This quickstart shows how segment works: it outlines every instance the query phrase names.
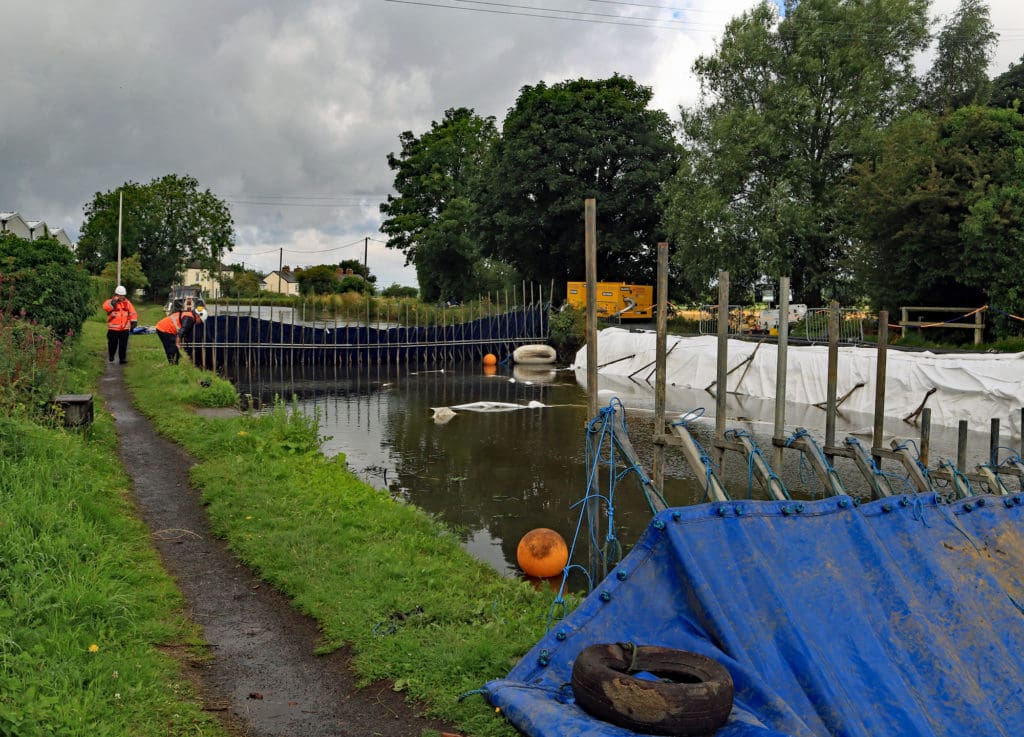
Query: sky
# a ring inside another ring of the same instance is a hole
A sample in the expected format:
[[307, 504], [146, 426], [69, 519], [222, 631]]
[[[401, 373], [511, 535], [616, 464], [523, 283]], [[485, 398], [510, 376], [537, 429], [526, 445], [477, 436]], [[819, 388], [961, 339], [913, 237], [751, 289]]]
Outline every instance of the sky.
[[[690, 68], [699, 54], [712, 54], [728, 20], [755, 4], [752, 0], [472, 0], [133, 0], [5, 0], [0, 16], [5, 38], [0, 45], [0, 211], [19, 211], [27, 220], [43, 220], [77, 240], [85, 208], [97, 192], [112, 191], [126, 181], [144, 183], [168, 174], [191, 175], [229, 205], [236, 227], [236, 247], [224, 260], [263, 272], [364, 258], [380, 285], [416, 285], [414, 269], [404, 266], [404, 254], [384, 246], [379, 205], [393, 189], [387, 154], [400, 151], [399, 136], [406, 129], [420, 136], [451, 107], [468, 107], [502, 121], [523, 86], [623, 74], [653, 89], [652, 105], [678, 120], [678, 108], [698, 102], [699, 85]], [[999, 74], [1024, 55], [1024, 4], [1017, 0], [990, 0], [992, 22], [1001, 36], [990, 73]], [[957, 0], [932, 0], [933, 17], [953, 12]]]

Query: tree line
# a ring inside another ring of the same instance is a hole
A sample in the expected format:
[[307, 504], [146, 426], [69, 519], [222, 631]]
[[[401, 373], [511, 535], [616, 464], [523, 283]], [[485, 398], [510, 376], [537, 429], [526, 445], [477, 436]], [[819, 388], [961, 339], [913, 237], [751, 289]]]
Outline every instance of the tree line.
[[[1022, 239], [1024, 217], [1024, 117], [1019, 106], [1024, 84], [1024, 59], [993, 80], [986, 73], [997, 38], [984, 0], [962, 0], [956, 11], [937, 25], [928, 18], [928, 0], [787, 0], [783, 14], [766, 2], [729, 21], [714, 52], [696, 59], [693, 69], [703, 91], [696, 105], [679, 109], [678, 121], [649, 107], [653, 91], [625, 76], [524, 86], [501, 124], [466, 107], [452, 107], [424, 133], [402, 132], [400, 152], [388, 155], [396, 192], [380, 207], [389, 247], [401, 250], [415, 268], [424, 299], [470, 298], [504, 279], [527, 278], [564, 289], [565, 281], [584, 277], [582, 201], [594, 197], [598, 204], [598, 274], [603, 280], [653, 283], [656, 242], [670, 241], [673, 300], [706, 300], [720, 268], [730, 271], [732, 285], [754, 297], [758, 284], [789, 274], [796, 300], [817, 306], [833, 299], [891, 309], [903, 304], [992, 305], [1009, 314], [1024, 314]], [[935, 50], [932, 66], [920, 74], [913, 63], [928, 48]]]

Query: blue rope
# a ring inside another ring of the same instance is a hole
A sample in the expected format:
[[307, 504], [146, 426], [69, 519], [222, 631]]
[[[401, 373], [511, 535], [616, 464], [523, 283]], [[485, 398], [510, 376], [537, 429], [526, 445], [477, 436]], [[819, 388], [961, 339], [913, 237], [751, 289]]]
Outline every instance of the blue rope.
[[[569, 563], [563, 570], [561, 585], [548, 613], [547, 623], [550, 630], [555, 618], [557, 609], [561, 607], [561, 617], [565, 616], [567, 605], [564, 598], [569, 574], [576, 569], [585, 575], [588, 595], [593, 589], [595, 579], [606, 575], [623, 558], [623, 547], [615, 532], [615, 493], [620, 482], [633, 472], [637, 475], [653, 515], [655, 508], [650, 495], [651, 482], [636, 462], [629, 462], [619, 471], [620, 456], [625, 457], [622, 446], [616, 437], [615, 421], [619, 420], [622, 433], [627, 433], [625, 409], [618, 398], [614, 398], [586, 425], [586, 463], [587, 473], [586, 492], [583, 498], [571, 506], [570, 509], [580, 508], [575, 531], [569, 549], [569, 561], [573, 559], [583, 535], [588, 539], [592, 553], [591, 568]], [[602, 540], [598, 540], [600, 521], [593, 515], [594, 502], [605, 505], [606, 531]], [[608, 488], [603, 494], [600, 488], [600, 469], [603, 465], [608, 468]], [[654, 491], [664, 504], [664, 499], [658, 491]]]
[[[973, 495], [973, 488], [969, 479], [952, 463], [946, 459], [944, 459], [939, 462], [939, 468], [948, 468], [955, 479], [961, 480], [966, 486], [967, 491], [961, 495], [965, 497]], [[960, 487], [954, 484], [954, 490], [960, 495]]]
[[751, 439], [752, 450], [748, 459], [748, 488], [747, 486], [748, 499], [752, 499], [753, 476], [755, 464], [755, 458], [760, 457], [763, 462], [769, 479], [777, 481], [787, 499], [790, 498], [787, 490], [781, 480], [776, 474], [767, 460], [748, 432], [740, 429], [726, 430], [725, 437], [734, 439], [745, 437]]

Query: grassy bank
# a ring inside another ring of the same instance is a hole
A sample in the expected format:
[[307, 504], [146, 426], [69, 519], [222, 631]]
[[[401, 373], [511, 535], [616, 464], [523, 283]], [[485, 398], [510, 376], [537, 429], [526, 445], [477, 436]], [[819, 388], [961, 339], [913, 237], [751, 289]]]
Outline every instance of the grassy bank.
[[[192, 470], [193, 483], [202, 490], [213, 528], [245, 563], [292, 598], [296, 607], [317, 619], [323, 629], [326, 650], [351, 645], [359, 674], [366, 680], [391, 679], [397, 689], [429, 705], [430, 714], [453, 722], [472, 735], [511, 735], [516, 732], [477, 696], [459, 702], [459, 696], [507, 673], [512, 664], [543, 634], [551, 593], [539, 593], [527, 583], [506, 579], [465, 552], [452, 532], [418, 509], [394, 502], [385, 492], [363, 483], [348, 470], [343, 458], [326, 458], [319, 452], [316, 421], [289, 413], [284, 405], [265, 415], [211, 419], [197, 415], [193, 408], [233, 402], [234, 388], [188, 365], [168, 366], [156, 335], [133, 337], [125, 376], [139, 407], [164, 434], [182, 445], [200, 461]], [[158, 315], [143, 312], [141, 323], [152, 324]], [[88, 337], [100, 357], [102, 348], [97, 335]]]
[[[182, 597], [160, 566], [146, 529], [135, 517], [128, 490], [128, 480], [116, 456], [116, 440], [112, 420], [98, 404], [95, 423], [89, 431], [72, 432], [46, 427], [18, 416], [0, 416], [0, 735], [16, 736], [193, 735], [215, 737], [224, 734], [218, 722], [202, 710], [181, 673], [180, 660], [203, 656], [196, 628], [182, 616]], [[64, 353], [69, 370], [65, 391], [94, 393], [102, 366], [96, 350], [104, 327], [97, 322], [87, 326], [88, 337]]]

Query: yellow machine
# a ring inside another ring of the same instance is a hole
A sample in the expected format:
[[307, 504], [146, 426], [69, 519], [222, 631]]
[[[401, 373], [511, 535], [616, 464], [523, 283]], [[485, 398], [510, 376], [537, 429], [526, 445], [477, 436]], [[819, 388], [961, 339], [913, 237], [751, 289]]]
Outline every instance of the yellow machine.
[[[598, 317], [605, 319], [642, 319], [651, 320], [654, 316], [654, 290], [652, 286], [612, 282], [599, 282], [596, 284], [597, 300], [596, 309]], [[567, 282], [567, 303], [574, 308], [586, 309], [586, 282]]]

